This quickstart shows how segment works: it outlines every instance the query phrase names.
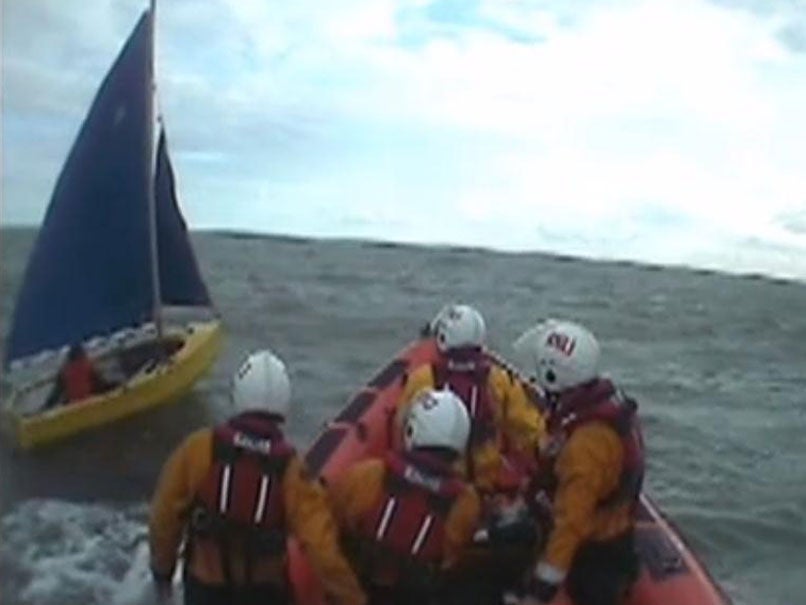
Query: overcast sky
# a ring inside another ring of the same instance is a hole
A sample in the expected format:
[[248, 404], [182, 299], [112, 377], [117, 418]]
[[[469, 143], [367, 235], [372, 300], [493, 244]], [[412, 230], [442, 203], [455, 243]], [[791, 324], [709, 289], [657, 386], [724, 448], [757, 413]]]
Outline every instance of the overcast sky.
[[[802, 0], [327, 0], [165, 0], [158, 5], [158, 86], [185, 215], [192, 227], [484, 246], [508, 250], [540, 250], [806, 277], [806, 3]], [[3, 224], [39, 223], [59, 169], [102, 78], [146, 4], [146, 0], [3, 0]]]

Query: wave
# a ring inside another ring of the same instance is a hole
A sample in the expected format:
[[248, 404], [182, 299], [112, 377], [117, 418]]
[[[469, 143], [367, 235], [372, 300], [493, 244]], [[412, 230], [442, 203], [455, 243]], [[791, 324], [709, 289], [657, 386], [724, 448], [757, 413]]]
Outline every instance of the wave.
[[149, 605], [154, 602], [148, 560], [147, 525], [147, 504], [121, 506], [117, 504], [77, 503], [48, 499], [37, 499], [23, 502], [6, 514], [0, 522], [3, 539], [0, 545], [0, 572], [3, 578], [0, 600], [5, 603], [24, 603], [28, 605], [61, 605], [68, 603], [127, 605]]

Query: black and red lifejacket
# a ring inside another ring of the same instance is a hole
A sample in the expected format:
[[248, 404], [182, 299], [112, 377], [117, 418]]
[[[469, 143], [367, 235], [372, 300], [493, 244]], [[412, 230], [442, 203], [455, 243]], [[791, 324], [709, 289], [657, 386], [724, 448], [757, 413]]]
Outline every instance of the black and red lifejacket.
[[492, 396], [489, 385], [489, 377], [492, 365], [490, 361], [481, 350], [476, 347], [451, 351], [432, 364], [432, 371], [435, 388], [440, 389], [447, 387], [457, 395], [465, 405], [471, 421], [471, 426], [468, 444], [471, 447], [487, 441], [495, 436], [495, 420]]
[[384, 555], [402, 567], [417, 568], [427, 572], [434, 571], [440, 566], [444, 555], [445, 521], [455, 501], [464, 490], [466, 485], [456, 476], [450, 465], [426, 453], [412, 452], [402, 453], [388, 453], [384, 460], [386, 473], [383, 493], [368, 514], [364, 516], [358, 528], [358, 533], [365, 559], [376, 554]]
[[295, 451], [285, 439], [272, 415], [261, 412], [246, 412], [213, 429], [212, 464], [205, 479], [197, 493], [191, 512], [190, 529], [192, 537], [212, 539], [219, 543], [225, 575], [229, 575], [225, 552], [234, 544], [247, 550], [247, 557], [279, 554], [285, 550], [286, 524], [282, 482], [286, 468]]
[[[573, 389], [561, 395], [548, 419], [549, 449], [547, 456], [553, 475], [553, 464], [562, 446], [579, 427], [594, 422], [603, 422], [614, 429], [620, 439], [623, 450], [623, 462], [621, 474], [617, 488], [596, 505], [601, 509], [625, 502], [637, 502], [642, 488], [645, 466], [645, 455], [643, 437], [637, 415], [637, 404], [635, 400], [624, 395], [608, 379], [598, 379]], [[557, 480], [552, 476], [549, 481], [552, 490]]]

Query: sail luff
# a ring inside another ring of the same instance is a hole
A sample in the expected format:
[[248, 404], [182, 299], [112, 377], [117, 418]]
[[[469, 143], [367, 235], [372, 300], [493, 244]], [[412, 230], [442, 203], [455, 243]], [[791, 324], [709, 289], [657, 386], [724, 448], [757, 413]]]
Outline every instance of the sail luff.
[[147, 195], [149, 230], [149, 253], [152, 285], [152, 317], [157, 330], [157, 338], [161, 339], [163, 334], [159, 264], [159, 254], [157, 232], [156, 201], [155, 186], [156, 160], [156, 148], [155, 129], [156, 117], [155, 104], [156, 87], [155, 50], [156, 0], [150, 0], [149, 11], [148, 36], [149, 55], [147, 69], [146, 103], [147, 111], [147, 147], [145, 151], [147, 160], [147, 180], [146, 185]]
[[150, 317], [152, 291], [148, 253], [149, 227], [144, 202], [147, 196], [145, 146], [147, 116], [143, 91], [147, 88], [146, 65], [148, 57], [147, 17], [143, 14], [104, 78], [70, 149], [56, 183], [18, 294], [6, 348], [6, 363], [141, 323]]

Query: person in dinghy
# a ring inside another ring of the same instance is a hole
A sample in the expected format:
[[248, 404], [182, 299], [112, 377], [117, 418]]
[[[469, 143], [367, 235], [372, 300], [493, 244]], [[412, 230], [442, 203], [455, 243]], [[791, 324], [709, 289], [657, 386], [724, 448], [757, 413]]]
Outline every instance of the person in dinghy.
[[42, 407], [43, 410], [51, 409], [61, 404], [66, 405], [87, 399], [93, 395], [105, 392], [117, 386], [118, 382], [107, 380], [92, 362], [82, 344], [76, 343], [70, 347], [67, 357], [58, 374], [52, 390], [46, 399]]
[[284, 363], [268, 349], [250, 354], [234, 375], [231, 396], [239, 414], [217, 427], [202, 429], [190, 435], [169, 458], [163, 469], [151, 505], [149, 532], [151, 568], [158, 595], [165, 600], [169, 597], [180, 544], [184, 534], [184, 599], [186, 605], [261, 605], [290, 603], [291, 589], [286, 580], [286, 537], [291, 534], [301, 543], [330, 601], [342, 605], [364, 605], [367, 600], [339, 545], [337, 529], [322, 485], [307, 473], [303, 460], [284, 437], [280, 427], [290, 412], [290, 382]]
[[599, 375], [600, 347], [594, 335], [585, 327], [569, 321], [547, 320], [524, 332], [514, 344], [515, 353], [521, 362], [523, 372], [544, 390], [549, 404], [548, 437], [540, 453], [540, 471], [536, 483], [552, 502], [553, 524], [546, 545], [531, 575], [523, 605], [548, 604], [563, 584], [574, 605], [623, 605], [638, 574], [638, 561], [634, 544], [635, 516], [644, 474], [644, 445], [635, 401], [625, 395], [608, 379]]
[[402, 605], [457, 602], [467, 602], [450, 592], [462, 583], [448, 580], [472, 541], [480, 519], [480, 499], [473, 488], [455, 468], [454, 463], [465, 450], [470, 430], [470, 421], [464, 404], [452, 391], [428, 389], [417, 396], [406, 419], [403, 452], [389, 452], [385, 458], [371, 458], [357, 463], [330, 485], [331, 502], [346, 544], [346, 549], [368, 592], [371, 605]]
[[519, 382], [504, 368], [492, 362], [486, 353], [486, 326], [482, 314], [474, 307], [464, 304], [451, 304], [444, 307], [430, 323], [424, 335], [435, 337], [439, 358], [436, 362], [416, 367], [407, 378], [399, 404], [397, 425], [402, 427], [408, 407], [419, 391], [428, 388], [449, 388], [459, 396], [467, 408], [471, 421], [471, 428], [468, 451], [465, 461], [468, 478], [484, 493], [512, 489], [517, 482], [519, 473], [510, 468], [513, 460], [528, 465], [545, 431], [544, 421], [539, 410]]

